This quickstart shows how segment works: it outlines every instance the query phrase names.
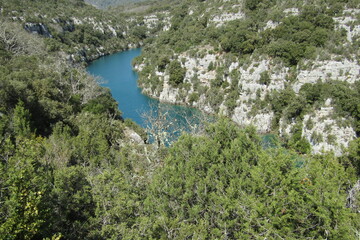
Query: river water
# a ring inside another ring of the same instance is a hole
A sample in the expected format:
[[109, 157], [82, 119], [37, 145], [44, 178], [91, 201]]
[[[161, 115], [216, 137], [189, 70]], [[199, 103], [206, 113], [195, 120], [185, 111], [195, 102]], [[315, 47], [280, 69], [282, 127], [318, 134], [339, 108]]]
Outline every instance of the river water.
[[[119, 108], [122, 113], [123, 118], [132, 120], [144, 128], [155, 127], [159, 128], [158, 130], [170, 132], [178, 136], [182, 130], [188, 130], [195, 125], [198, 125], [201, 114], [201, 112], [193, 108], [182, 106], [160, 103], [158, 100], [150, 98], [142, 94], [140, 89], [137, 85], [137, 81], [138, 77], [137, 73], [133, 70], [131, 62], [137, 56], [141, 54], [141, 49], [139, 48], [117, 53], [103, 57], [93, 62], [87, 67], [87, 71], [92, 75], [101, 77], [104, 82], [102, 86], [110, 88], [112, 95], [119, 104]], [[149, 126], [149, 119], [150, 117], [153, 123], [155, 119], [163, 121], [156, 126]]]
[[[108, 56], [105, 56], [93, 62], [87, 67], [87, 71], [94, 76], [99, 76], [104, 82], [101, 86], [108, 87], [111, 91], [112, 95], [119, 104], [119, 108], [122, 113], [123, 118], [132, 120], [142, 127], [150, 130], [150, 135], [165, 131], [169, 136], [168, 140], [165, 144], [169, 144], [179, 136], [182, 131], [201, 131], [201, 121], [213, 121], [215, 118], [210, 119], [202, 114], [199, 110], [190, 107], [161, 103], [157, 100], [149, 97], [141, 93], [141, 89], [137, 85], [138, 74], [133, 69], [131, 64], [133, 59], [141, 54], [141, 49], [139, 48], [113, 54]], [[274, 141], [274, 135], [263, 135], [263, 143], [265, 148], [272, 147]]]

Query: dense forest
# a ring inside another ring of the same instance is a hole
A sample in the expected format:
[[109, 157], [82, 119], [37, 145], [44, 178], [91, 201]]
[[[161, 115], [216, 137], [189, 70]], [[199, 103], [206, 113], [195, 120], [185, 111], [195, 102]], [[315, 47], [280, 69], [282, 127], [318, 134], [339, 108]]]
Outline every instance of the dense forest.
[[[265, 142], [254, 127], [241, 127], [225, 116], [212, 123], [203, 123], [203, 131], [184, 134], [169, 146], [146, 143], [147, 131], [129, 120], [124, 120], [109, 90], [100, 86], [98, 80], [85, 72], [84, 64], [103, 55], [137, 46], [143, 45], [147, 55], [154, 44], [172, 41], [165, 22], [149, 26], [144, 23], [147, 14], [166, 19], [164, 11], [170, 11], [173, 19], [170, 31], [186, 28], [186, 5], [176, 4], [153, 7], [131, 19], [129, 15], [99, 10], [80, 0], [33, 0], [0, 0], [0, 239], [47, 239], [51, 240], [68, 239], [358, 239], [360, 235], [360, 142], [358, 138], [351, 142], [340, 157], [331, 152], [319, 155], [311, 154], [306, 150], [309, 146], [297, 129], [288, 143], [275, 134]], [[279, 115], [285, 110], [291, 115], [289, 108], [304, 98], [310, 104], [324, 100], [327, 94], [336, 95], [335, 102], [339, 106], [338, 111], [358, 119], [358, 109], [352, 105], [358, 101], [359, 84], [348, 85], [342, 82], [335, 82], [329, 85], [325, 83], [303, 87], [296, 99], [291, 92], [280, 92], [278, 97], [269, 96]], [[182, 84], [184, 72], [180, 61], [153, 53], [160, 70], [170, 70], [170, 78], [174, 85]], [[225, 52], [252, 51], [243, 41], [234, 47], [228, 41], [226, 28], [213, 32], [214, 42], [222, 41]], [[177, 35], [181, 40], [173, 42], [174, 51], [186, 49], [202, 39], [204, 33], [193, 29], [188, 36], [192, 41], [184, 42], [185, 36]], [[246, 6], [260, 16], [266, 4], [274, 5], [276, 1], [258, 1], [245, 1]], [[244, 36], [257, 39], [257, 30], [234, 23], [227, 27], [244, 28]], [[285, 51], [281, 57], [290, 66], [306, 56], [296, 55], [286, 60], [289, 52]], [[335, 34], [329, 30], [325, 12], [319, 31], [328, 36]], [[271, 55], [272, 43], [261, 43], [256, 39], [256, 43]], [[281, 42], [288, 38], [279, 33], [271, 36]], [[131, 134], [139, 135], [144, 141], [132, 141]], [[314, 41], [306, 38], [305, 44], [312, 48]], [[185, 4], [195, 3], [206, 4], [207, 1], [186, 1]], [[284, 32], [292, 37], [292, 31], [285, 27]], [[308, 28], [318, 28], [305, 22]], [[262, 80], [267, 83], [268, 79], [265, 74]], [[205, 22], [198, 21], [200, 29]]]

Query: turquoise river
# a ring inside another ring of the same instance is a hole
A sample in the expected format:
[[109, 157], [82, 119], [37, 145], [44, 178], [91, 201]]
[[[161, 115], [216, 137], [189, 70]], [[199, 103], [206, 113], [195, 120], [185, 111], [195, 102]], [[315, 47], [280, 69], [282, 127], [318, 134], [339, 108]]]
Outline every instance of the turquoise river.
[[[137, 56], [141, 54], [141, 49], [139, 48], [113, 54], [108, 56], [103, 57], [93, 62], [87, 67], [87, 71], [94, 76], [99, 76], [104, 82], [101, 86], [108, 87], [111, 91], [112, 95], [118, 103], [119, 108], [122, 113], [123, 118], [132, 120], [144, 128], [148, 127], [148, 123], [143, 116], [158, 116], [160, 111], [162, 117], [166, 117], [166, 121], [172, 122], [167, 124], [162, 124], [166, 131], [176, 132], [178, 127], [184, 130], [184, 126], [188, 129], [187, 122], [199, 118], [194, 116], [200, 116], [200, 112], [193, 108], [182, 106], [160, 103], [158, 100], [150, 98], [143, 94], [137, 84], [138, 75], [133, 69], [131, 62]], [[163, 115], [165, 111], [167, 115]]]
[[[199, 121], [202, 117], [200, 111], [189, 107], [160, 103], [158, 100], [150, 98], [143, 94], [137, 84], [138, 74], [134, 71], [131, 63], [133, 59], [141, 54], [141, 49], [139, 48], [113, 54], [108, 56], [103, 57], [93, 62], [87, 67], [87, 71], [92, 75], [100, 77], [104, 81], [103, 86], [108, 87], [111, 91], [112, 95], [118, 103], [124, 119], [129, 118], [144, 128], [155, 128], [145, 120], [144, 116], [160, 119], [159, 114], [167, 121], [159, 125], [158, 130], [173, 134], [176, 138], [182, 130], [188, 130], [195, 125], [198, 125]], [[273, 147], [274, 135], [268, 134], [263, 136], [263, 140], [265, 147]]]

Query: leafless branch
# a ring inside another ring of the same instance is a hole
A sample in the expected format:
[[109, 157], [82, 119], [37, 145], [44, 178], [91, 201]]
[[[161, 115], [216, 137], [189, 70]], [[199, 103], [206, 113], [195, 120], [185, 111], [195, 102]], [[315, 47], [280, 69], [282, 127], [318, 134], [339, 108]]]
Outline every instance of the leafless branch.
[[175, 110], [169, 104], [152, 104], [149, 110], [140, 114], [146, 126], [146, 129], [152, 142], [156, 143], [158, 147], [163, 146], [168, 146], [182, 134], [182, 133], [187, 132], [193, 135], [200, 135], [204, 133], [206, 123], [210, 121], [210, 117], [203, 113], [199, 111], [194, 114], [189, 114], [188, 110], [179, 108]]
[[19, 23], [5, 21], [4, 19], [0, 18], [0, 42], [4, 47], [7, 51], [11, 52], [15, 55], [30, 54], [42, 54], [44, 51], [44, 43], [39, 37], [26, 32]]

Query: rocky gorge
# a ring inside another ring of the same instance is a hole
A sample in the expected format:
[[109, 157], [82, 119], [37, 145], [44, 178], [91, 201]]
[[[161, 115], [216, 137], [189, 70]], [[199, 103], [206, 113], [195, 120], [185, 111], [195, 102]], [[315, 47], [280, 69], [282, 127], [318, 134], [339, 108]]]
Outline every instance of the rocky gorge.
[[[340, 81], [353, 84], [360, 78], [359, 49], [352, 47], [360, 36], [358, 19], [359, 13], [357, 9], [344, 9], [342, 17], [334, 17], [335, 29], [341, 29], [346, 38], [341, 47], [355, 50], [346, 56], [339, 54], [331, 53], [326, 50], [318, 50], [314, 58], [301, 60], [296, 66], [290, 66], [276, 58], [260, 54], [253, 54], [243, 59], [232, 57], [210, 45], [200, 45], [187, 51], [172, 54], [168, 61], [179, 61], [185, 72], [182, 85], [176, 86], [170, 82], [170, 70], [161, 70], [156, 65], [150, 70], [148, 69], [149, 63], [146, 58], [134, 66], [141, 73], [146, 69], [147, 74], [140, 77], [140, 84], [144, 93], [161, 101], [176, 104], [183, 104], [198, 108], [209, 113], [226, 115], [240, 125], [253, 125], [257, 127], [258, 131], [264, 133], [276, 131], [282, 136], [290, 136], [293, 125], [300, 123], [302, 127], [302, 137], [308, 140], [312, 147], [312, 153], [319, 153], [333, 151], [338, 157], [352, 140], [356, 139], [356, 132], [349, 118], [336, 116], [333, 111], [334, 107], [331, 97], [300, 118], [294, 119], [287, 119], [281, 117], [278, 127], [274, 127], [274, 111], [269, 107], [270, 103], [263, 104], [265, 99], [273, 93], [290, 89], [298, 96], [301, 87], [308, 84], [325, 83], [333, 81]], [[218, 28], [228, 22], [245, 18], [245, 13], [227, 13], [211, 18], [207, 26]], [[263, 30], [276, 28], [281, 22], [268, 21]], [[300, 10], [296, 8], [283, 10], [289, 15], [299, 15]], [[313, 127], [305, 126], [310, 120], [314, 122]], [[314, 140], [317, 135], [322, 136]], [[261, 100], [263, 105], [259, 107]]]

